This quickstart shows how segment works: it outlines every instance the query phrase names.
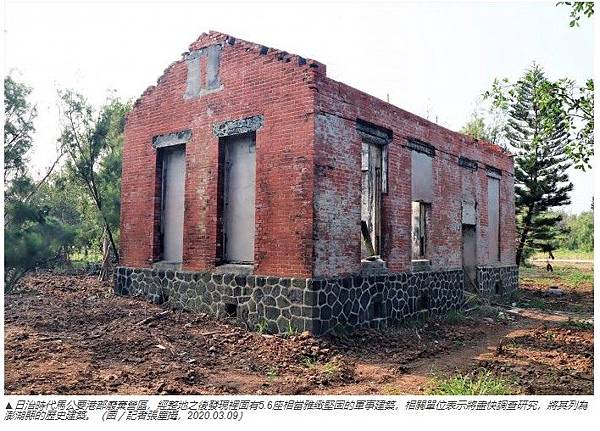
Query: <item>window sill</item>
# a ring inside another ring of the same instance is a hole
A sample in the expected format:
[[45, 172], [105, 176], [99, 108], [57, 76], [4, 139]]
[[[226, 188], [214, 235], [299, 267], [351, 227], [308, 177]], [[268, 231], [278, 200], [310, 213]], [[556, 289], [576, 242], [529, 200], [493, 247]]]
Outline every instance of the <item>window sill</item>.
[[411, 266], [412, 272], [422, 272], [431, 271], [431, 264], [430, 260], [426, 259], [413, 259], [411, 262]]
[[361, 276], [383, 275], [388, 274], [388, 270], [386, 262], [380, 259], [375, 260], [371, 260], [363, 259], [361, 262]]
[[214, 273], [219, 274], [224, 274], [245, 275], [253, 275], [254, 271], [254, 265], [250, 264], [222, 264], [215, 267]]
[[153, 270], [155, 268], [161, 270], [181, 270], [182, 266], [182, 262], [166, 261], [157, 261], [152, 264], [152, 266]]

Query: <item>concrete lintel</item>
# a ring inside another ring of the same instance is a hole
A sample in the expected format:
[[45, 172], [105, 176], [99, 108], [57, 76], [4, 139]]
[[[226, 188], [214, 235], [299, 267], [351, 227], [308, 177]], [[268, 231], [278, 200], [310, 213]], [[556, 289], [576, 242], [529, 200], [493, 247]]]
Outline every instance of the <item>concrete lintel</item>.
[[410, 149], [418, 152], [423, 153], [431, 157], [435, 157], [435, 147], [432, 145], [416, 138], [408, 137], [406, 146]]
[[468, 158], [460, 155], [459, 159], [459, 163], [458, 161], [459, 166], [475, 171], [478, 169], [478, 165], [477, 161]]
[[357, 130], [363, 139], [379, 145], [385, 145], [390, 143], [392, 139], [393, 135], [392, 131], [386, 128], [366, 121], [361, 119], [356, 119], [356, 126]]
[[191, 137], [192, 133], [190, 129], [187, 129], [182, 131], [161, 135], [155, 136], [152, 140], [152, 145], [154, 149], [162, 148], [172, 146], [183, 144], [187, 143]]
[[488, 165], [487, 167], [486, 165], [486, 172], [487, 176], [500, 180], [502, 176], [502, 172], [501, 170], [494, 167]]
[[227, 121], [215, 123], [213, 126], [213, 133], [218, 137], [222, 137], [246, 133], [248, 132], [255, 131], [261, 128], [263, 124], [263, 115], [257, 115], [255, 116], [249, 117], [237, 120]]

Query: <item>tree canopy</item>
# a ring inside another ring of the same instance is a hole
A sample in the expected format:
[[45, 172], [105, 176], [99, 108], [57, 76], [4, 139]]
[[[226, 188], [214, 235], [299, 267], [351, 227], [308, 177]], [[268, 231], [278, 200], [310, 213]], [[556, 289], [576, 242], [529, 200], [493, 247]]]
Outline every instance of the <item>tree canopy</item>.
[[556, 83], [549, 80], [540, 66], [533, 64], [518, 81], [512, 84], [505, 80], [501, 83], [497, 80], [486, 96], [492, 99], [495, 106], [502, 108], [507, 114], [505, 133], [508, 148], [514, 153], [514, 170], [516, 209], [518, 238], [517, 249], [517, 263], [521, 262], [528, 252], [535, 249], [548, 251], [556, 247], [555, 240], [558, 236], [559, 223], [561, 216], [549, 210], [570, 203], [569, 193], [573, 187], [568, 178], [567, 169], [573, 164], [572, 156], [567, 150], [572, 143], [570, 114], [559, 93], [555, 91]]

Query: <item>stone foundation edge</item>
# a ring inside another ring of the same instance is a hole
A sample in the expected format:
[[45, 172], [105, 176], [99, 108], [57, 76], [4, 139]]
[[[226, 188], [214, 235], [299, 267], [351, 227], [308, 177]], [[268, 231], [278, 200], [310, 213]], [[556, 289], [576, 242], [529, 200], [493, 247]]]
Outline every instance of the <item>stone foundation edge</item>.
[[518, 289], [518, 266], [514, 265], [512, 266], [483, 266], [477, 267], [477, 283], [480, 295], [486, 298], [489, 298], [495, 295], [509, 295]]
[[[285, 334], [308, 331], [315, 335], [321, 335], [333, 330], [364, 327], [380, 328], [397, 325], [409, 320], [443, 314], [462, 308], [464, 299], [463, 288], [463, 269], [440, 271], [408, 272], [383, 275], [320, 279], [292, 278], [264, 276], [223, 274], [164, 269], [117, 267], [115, 274], [115, 293], [126, 296], [141, 297], [158, 304], [165, 304], [172, 308], [204, 313], [218, 317], [235, 317], [251, 330], [261, 329], [269, 333]], [[501, 281], [507, 292], [517, 288], [513, 276], [519, 272], [511, 269], [480, 267], [477, 272], [478, 280], [485, 282], [485, 292], [493, 292], [499, 277], [507, 277], [506, 281]]]

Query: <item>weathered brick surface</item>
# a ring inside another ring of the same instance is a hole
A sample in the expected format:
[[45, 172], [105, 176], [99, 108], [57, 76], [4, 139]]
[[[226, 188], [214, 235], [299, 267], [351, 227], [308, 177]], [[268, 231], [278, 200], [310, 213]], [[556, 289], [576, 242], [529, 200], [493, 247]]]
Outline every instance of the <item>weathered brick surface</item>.
[[138, 100], [127, 119], [123, 161], [121, 250], [123, 264], [134, 267], [147, 267], [157, 258], [158, 224], [160, 217], [156, 193], [158, 184], [156, 152], [150, 145], [154, 136], [190, 129], [193, 135], [186, 146], [185, 214], [183, 268], [193, 270], [208, 270], [214, 268], [216, 259], [218, 138], [212, 133], [212, 124], [222, 121], [234, 120], [260, 114], [264, 115], [264, 126], [256, 132], [256, 232], [255, 253], [256, 273], [310, 276], [312, 272], [313, 180], [314, 92], [312, 88], [315, 76], [323, 72], [325, 67], [314, 62], [302, 63], [297, 56], [284, 55], [274, 49], [262, 55], [260, 46], [240, 41], [231, 44], [225, 35], [211, 33], [203, 35], [190, 46], [190, 51], [217, 43], [223, 44], [220, 71], [221, 90], [185, 100], [187, 69], [184, 59], [173, 63], [154, 86], [148, 88]]
[[[434, 199], [431, 210], [432, 216], [429, 245], [432, 270], [461, 267], [462, 224], [461, 220], [463, 195], [470, 195], [478, 204], [478, 263], [488, 265], [487, 238], [487, 181], [485, 165], [490, 165], [503, 171], [501, 182], [501, 265], [512, 265], [514, 261], [514, 203], [512, 158], [498, 147], [451, 131], [348, 86], [319, 74], [315, 83], [319, 89], [316, 99], [315, 174], [315, 233], [314, 237], [315, 257], [315, 276], [332, 276], [356, 273], [360, 268], [360, 185], [361, 139], [356, 130], [356, 119], [362, 119], [393, 131], [393, 139], [389, 151], [388, 184], [389, 192], [383, 195], [382, 213], [383, 225], [383, 258], [391, 271], [411, 270], [411, 165], [410, 150], [405, 147], [407, 137], [417, 138], [436, 147], [436, 154], [433, 160]], [[458, 166], [458, 156], [464, 156], [478, 162], [480, 168], [474, 172]]]
[[[189, 47], [191, 52], [218, 43], [222, 45], [219, 73], [220, 88], [195, 97], [186, 97], [187, 66], [184, 58], [170, 65], [155, 86], [149, 87], [139, 99], [127, 119], [123, 160], [121, 248], [123, 266], [139, 268], [148, 267], [158, 258], [158, 233], [160, 204], [156, 152], [151, 146], [153, 137], [189, 129], [193, 133], [186, 146], [186, 168], [183, 270], [212, 271], [217, 258], [217, 203], [218, 141], [212, 128], [215, 123], [262, 115], [265, 123], [256, 133], [256, 213], [255, 274], [291, 277], [344, 277], [360, 272], [360, 250], [361, 140], [356, 130], [356, 118], [393, 130], [389, 153], [389, 191], [384, 195], [382, 213], [383, 257], [391, 272], [405, 272], [411, 270], [411, 151], [405, 147], [407, 137], [419, 138], [437, 148], [433, 162], [434, 196], [430, 237], [431, 266], [434, 271], [461, 268], [461, 203], [464, 196], [477, 200], [477, 233], [478, 261], [481, 266], [489, 266], [487, 247], [487, 181], [485, 164], [501, 169], [501, 265], [512, 265], [514, 261], [514, 216], [512, 158], [498, 147], [451, 131], [327, 77], [324, 65], [279, 51], [212, 32], [203, 35]], [[478, 161], [479, 169], [474, 172], [458, 166], [459, 155]], [[207, 58], [200, 58], [200, 69], [205, 69]]]

